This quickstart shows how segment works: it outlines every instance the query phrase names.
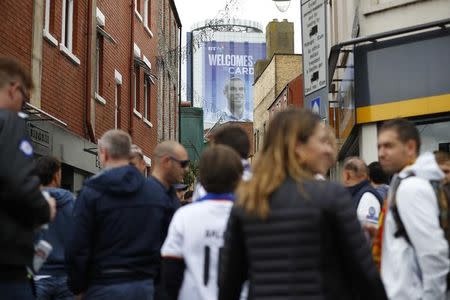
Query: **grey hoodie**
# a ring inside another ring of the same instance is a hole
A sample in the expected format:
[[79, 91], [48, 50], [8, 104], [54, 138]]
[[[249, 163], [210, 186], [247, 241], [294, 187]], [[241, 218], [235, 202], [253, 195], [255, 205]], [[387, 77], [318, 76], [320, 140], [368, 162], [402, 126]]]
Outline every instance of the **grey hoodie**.
[[[394, 237], [397, 227], [390, 208], [387, 213], [384, 227], [382, 251], [381, 274], [389, 299], [402, 300], [438, 300], [445, 299], [446, 289], [446, 278], [450, 265], [448, 244], [439, 223], [439, 209], [436, 197], [429, 180], [441, 180], [444, 176], [431, 153], [425, 153], [418, 158], [414, 164], [405, 168], [400, 172], [399, 176], [404, 178], [411, 170], [417, 175], [402, 180], [397, 190], [396, 199], [399, 214], [411, 241], [412, 245], [407, 242], [403, 237]], [[392, 203], [392, 189], [388, 193], [389, 208]]]

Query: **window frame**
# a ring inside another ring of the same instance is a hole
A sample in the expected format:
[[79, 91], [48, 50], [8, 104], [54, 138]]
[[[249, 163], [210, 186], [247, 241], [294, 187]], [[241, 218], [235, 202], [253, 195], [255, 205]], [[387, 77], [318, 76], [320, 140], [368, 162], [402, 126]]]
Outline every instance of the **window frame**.
[[73, 34], [74, 28], [73, 24], [74, 20], [74, 0], [62, 0], [62, 19], [61, 24], [62, 28], [61, 39], [61, 43], [69, 52], [73, 52]]
[[143, 16], [144, 26], [145, 26], [149, 29], [151, 29], [151, 0], [144, 0], [144, 9]]
[[97, 32], [96, 41], [96, 52], [95, 56], [96, 60], [95, 77], [95, 91], [98, 95], [102, 95], [103, 93], [103, 72], [103, 67], [104, 61], [103, 63], [104, 55], [104, 38], [101, 34]]
[[54, 0], [45, 0], [44, 6], [44, 20], [43, 37], [54, 46], [58, 46], [58, 42], [54, 35]]
[[151, 81], [149, 77], [148, 76], [144, 76], [144, 111], [143, 118], [146, 120], [151, 121]]

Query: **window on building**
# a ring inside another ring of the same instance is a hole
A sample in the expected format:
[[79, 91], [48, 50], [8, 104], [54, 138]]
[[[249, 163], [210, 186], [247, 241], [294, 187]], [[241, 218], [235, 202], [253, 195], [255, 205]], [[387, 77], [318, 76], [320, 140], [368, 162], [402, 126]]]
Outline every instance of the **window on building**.
[[67, 49], [71, 52], [73, 52], [73, 35], [75, 26], [74, 25], [74, 1], [77, 1], [75, 0], [62, 0], [62, 33], [61, 44]]
[[44, 25], [44, 32], [52, 34], [54, 34], [54, 15], [55, 5], [54, 0], [45, 0], [45, 6]]
[[140, 71], [139, 66], [134, 65], [133, 76], [133, 87], [134, 91], [133, 100], [133, 107], [134, 111], [138, 112], [139, 106], [139, 99], [140, 83], [139, 85], [140, 79], [139, 81], [140, 76], [139, 75]]
[[150, 29], [151, 25], [151, 0], [144, 0], [144, 25]]
[[116, 129], [120, 128], [120, 112], [121, 94], [121, 84], [116, 83], [115, 88], [115, 108], [114, 112], [115, 128]]
[[150, 120], [151, 113], [150, 108], [151, 110], [151, 81], [149, 77], [149, 76], [146, 75], [144, 79], [144, 117], [146, 120]]
[[96, 45], [96, 57], [95, 82], [95, 91], [98, 95], [102, 95], [103, 89], [103, 55], [104, 39], [102, 35], [98, 33], [97, 32]]

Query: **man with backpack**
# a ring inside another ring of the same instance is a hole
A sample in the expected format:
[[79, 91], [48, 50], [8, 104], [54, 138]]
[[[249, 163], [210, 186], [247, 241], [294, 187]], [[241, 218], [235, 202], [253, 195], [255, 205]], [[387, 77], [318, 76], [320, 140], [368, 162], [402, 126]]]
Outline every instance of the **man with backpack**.
[[444, 176], [431, 153], [426, 153], [419, 156], [420, 146], [420, 138], [418, 130], [412, 122], [402, 119], [388, 121], [383, 124], [379, 131], [378, 140], [378, 150], [379, 160], [385, 172], [394, 175], [389, 189], [386, 217], [381, 220], [380, 226], [384, 229], [382, 238], [381, 271], [382, 278], [389, 298], [399, 300], [407, 299], [436, 300], [445, 299], [447, 287], [447, 277], [450, 265], [448, 243], [442, 226], [446, 224], [447, 214], [443, 214], [443, 208], [447, 213], [446, 202], [436, 195], [442, 195], [436, 188]]

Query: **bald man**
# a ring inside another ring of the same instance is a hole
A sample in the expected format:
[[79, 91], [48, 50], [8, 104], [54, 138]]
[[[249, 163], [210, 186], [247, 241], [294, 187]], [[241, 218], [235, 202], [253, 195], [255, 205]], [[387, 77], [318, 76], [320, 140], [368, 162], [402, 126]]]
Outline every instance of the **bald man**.
[[[185, 174], [188, 169], [189, 161], [187, 152], [183, 146], [175, 141], [164, 141], [157, 145], [153, 153], [154, 168], [152, 174], [147, 181], [152, 191], [152, 197], [158, 199], [158, 202], [165, 203], [167, 208], [166, 212], [167, 216], [164, 220], [169, 222], [165, 222], [162, 227], [161, 238], [163, 242], [167, 235], [169, 225], [173, 215], [180, 206], [180, 202], [173, 184], [182, 183]], [[155, 300], [162, 299], [164, 298], [158, 282], [155, 284]], [[163, 246], [161, 242], [160, 247]]]
[[357, 157], [349, 157], [344, 162], [342, 174], [343, 185], [346, 187], [351, 194], [353, 202], [359, 221], [364, 224], [369, 223], [377, 224], [383, 200], [380, 194], [373, 188], [368, 179], [368, 168], [364, 161]]

